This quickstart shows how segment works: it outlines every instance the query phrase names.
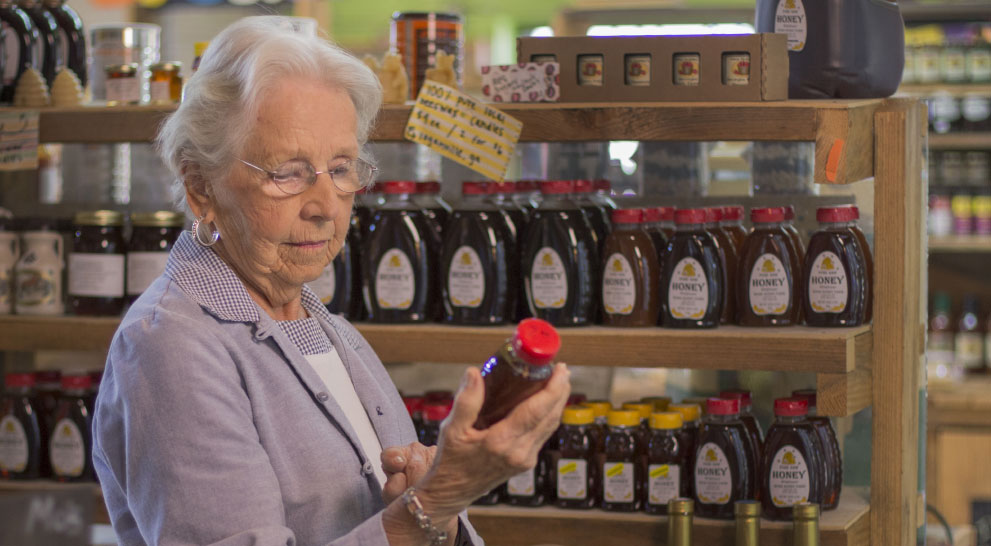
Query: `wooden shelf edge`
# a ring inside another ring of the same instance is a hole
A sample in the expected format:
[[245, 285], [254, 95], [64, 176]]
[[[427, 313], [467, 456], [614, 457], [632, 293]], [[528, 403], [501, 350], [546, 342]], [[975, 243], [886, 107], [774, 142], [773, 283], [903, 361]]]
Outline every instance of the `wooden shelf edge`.
[[954, 96], [959, 97], [969, 94], [991, 95], [991, 84], [981, 83], [934, 83], [930, 84], [905, 84], [900, 86], [896, 92], [900, 95], [905, 95], [915, 98], [924, 98], [939, 93], [948, 93]]
[[[495, 546], [528, 546], [534, 544], [566, 544], [570, 546], [601, 544], [602, 537], [610, 537], [608, 543], [633, 546], [661, 544], [666, 541], [667, 517], [636, 513], [615, 513], [598, 510], [568, 510], [551, 507], [527, 508], [499, 505], [470, 507], [469, 519], [488, 544]], [[825, 546], [865, 545], [870, 544], [869, 505], [862, 497], [850, 490], [844, 490], [840, 504], [836, 510], [823, 512], [820, 522], [821, 544]], [[735, 536], [735, 523], [731, 520], [718, 520], [694, 518], [693, 541], [698, 544], [732, 544]], [[767, 546], [792, 544], [792, 523], [765, 520], [761, 522], [761, 544]]]
[[931, 253], [974, 252], [984, 252], [991, 253], [991, 236], [980, 236], [973, 235], [969, 236], [930, 236], [928, 247]]
[[867, 368], [858, 368], [852, 372], [844, 374], [817, 374], [817, 405], [816, 410], [818, 414], [831, 417], [844, 417], [853, 415], [866, 408], [872, 404], [873, 393], [872, 372]]
[[929, 138], [929, 146], [930, 150], [986, 150], [991, 149], [991, 132], [975, 132], [973, 133], [959, 133], [931, 134]]

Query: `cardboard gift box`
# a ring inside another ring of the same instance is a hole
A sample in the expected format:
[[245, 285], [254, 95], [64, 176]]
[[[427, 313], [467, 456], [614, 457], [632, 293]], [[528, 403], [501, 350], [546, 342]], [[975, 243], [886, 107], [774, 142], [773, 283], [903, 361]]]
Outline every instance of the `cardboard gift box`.
[[514, 65], [497, 65], [485, 66], [481, 67], [482, 83], [482, 95], [491, 102], [556, 102], [560, 94], [559, 79], [560, 65], [555, 62], [522, 62]]

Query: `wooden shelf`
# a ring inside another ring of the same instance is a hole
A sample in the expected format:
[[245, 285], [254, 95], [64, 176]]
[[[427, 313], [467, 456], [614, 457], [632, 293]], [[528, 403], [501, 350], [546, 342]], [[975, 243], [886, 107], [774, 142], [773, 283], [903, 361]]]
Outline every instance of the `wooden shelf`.
[[981, 132], [973, 133], [959, 133], [931, 134], [929, 141], [929, 146], [931, 150], [991, 150], [991, 133]]
[[160, 125], [167, 115], [175, 110], [175, 106], [129, 106], [113, 107], [91, 106], [93, 107], [51, 108], [40, 110], [39, 127], [39, 141], [43, 143], [82, 143], [151, 142], [157, 134]]
[[111, 339], [120, 322], [120, 318], [116, 317], [43, 316], [15, 315], [0, 316], [0, 351], [72, 350], [87, 351], [105, 351], [109, 348]]
[[991, 236], [933, 236], [929, 238], [929, 250], [933, 253], [991, 253]]
[[[499, 505], [495, 506], [473, 506], [468, 509], [470, 521], [491, 546], [528, 546], [540, 544], [557, 544], [575, 546], [610, 544], [621, 544], [625, 546], [649, 546], [666, 543], [667, 517], [636, 513], [614, 513], [597, 510], [567, 510], [554, 507], [525, 508]], [[870, 544], [870, 527], [869, 506], [865, 500], [850, 490], [844, 490], [841, 503], [835, 510], [823, 512], [820, 522], [821, 546], [842, 546], [865, 545]], [[693, 541], [697, 544], [733, 544], [735, 539], [735, 523], [731, 520], [718, 520], [694, 518]], [[761, 523], [760, 543], [764, 546], [783, 546], [792, 544], [792, 523], [771, 521], [764, 519]]]
[[914, 97], [925, 98], [940, 93], [948, 93], [956, 97], [961, 97], [968, 94], [975, 94], [991, 96], [991, 84], [967, 83], [933, 83], [931, 84], [905, 84], [900, 86], [897, 91], [899, 95], [906, 95]]

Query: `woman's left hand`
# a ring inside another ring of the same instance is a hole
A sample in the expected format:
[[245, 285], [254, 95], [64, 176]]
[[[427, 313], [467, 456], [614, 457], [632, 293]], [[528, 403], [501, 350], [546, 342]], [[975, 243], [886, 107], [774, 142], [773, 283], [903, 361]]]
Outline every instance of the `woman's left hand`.
[[417, 441], [404, 446], [399, 446], [383, 449], [381, 456], [382, 467], [388, 479], [383, 487], [383, 497], [384, 501], [387, 505], [397, 498], [410, 486], [418, 482], [426, 473], [432, 465], [437, 450], [436, 446], [427, 447]]

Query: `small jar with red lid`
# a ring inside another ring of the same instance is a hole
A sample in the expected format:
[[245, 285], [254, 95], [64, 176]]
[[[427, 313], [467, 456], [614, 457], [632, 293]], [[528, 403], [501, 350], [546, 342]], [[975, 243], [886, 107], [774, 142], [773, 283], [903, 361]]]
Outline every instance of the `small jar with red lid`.
[[654, 244], [649, 235], [643, 228], [643, 211], [639, 209], [617, 209], [612, 211], [611, 218], [614, 227], [605, 242], [601, 269], [603, 324], [610, 326], [643, 327], [656, 325], [660, 303], [659, 291], [660, 267]]
[[706, 209], [677, 209], [674, 214], [677, 231], [668, 243], [665, 255], [661, 279], [661, 325], [672, 328], [712, 328], [718, 326], [723, 312], [724, 282], [723, 262], [715, 239], [711, 233], [705, 229], [706, 219]]
[[50, 437], [48, 455], [52, 471], [52, 477], [58, 481], [65, 482], [93, 481], [95, 477], [91, 458], [92, 446], [92, 415], [86, 403], [93, 385], [92, 380], [89, 374], [62, 375], [62, 393], [53, 415], [53, 426]]
[[760, 462], [755, 456], [750, 444], [749, 437], [739, 416], [740, 402], [734, 399], [708, 398], [706, 405], [706, 414], [699, 429], [694, 465], [694, 493], [696, 514], [702, 517], [729, 519], [734, 518], [734, 502], [741, 500], [756, 499], [757, 487], [756, 479]]
[[766, 518], [778, 520], [792, 519], [792, 507], [797, 504], [806, 503], [822, 504], [824, 497], [825, 465], [822, 457], [824, 450], [812, 424], [806, 418], [808, 408], [806, 400], [797, 398], [779, 398], [774, 401], [775, 420], [768, 431], [766, 448], [762, 461], [761, 492], [762, 512]]
[[871, 290], [868, 263], [861, 242], [854, 229], [858, 213], [854, 208], [847, 206], [817, 208], [818, 229], [810, 239], [803, 266], [803, 305], [806, 323], [810, 326], [822, 327], [841, 326], [855, 326], [865, 323], [867, 306]]
[[4, 393], [0, 400], [0, 480], [17, 480], [36, 479], [40, 477], [41, 463], [43, 456], [41, 449], [41, 425], [34, 395], [35, 377], [29, 373], [7, 373], [4, 379]]
[[751, 218], [754, 228], [744, 241], [737, 273], [737, 309], [736, 322], [743, 326], [789, 326], [799, 323], [801, 298], [797, 296], [796, 289], [801, 286], [800, 278], [801, 262], [790, 238], [783, 226], [785, 211], [784, 207], [752, 208]]

